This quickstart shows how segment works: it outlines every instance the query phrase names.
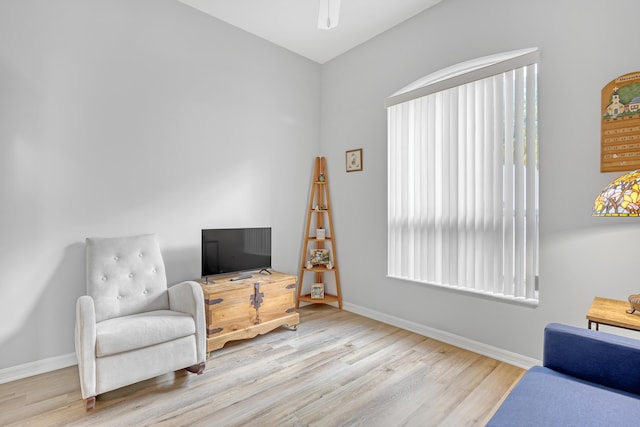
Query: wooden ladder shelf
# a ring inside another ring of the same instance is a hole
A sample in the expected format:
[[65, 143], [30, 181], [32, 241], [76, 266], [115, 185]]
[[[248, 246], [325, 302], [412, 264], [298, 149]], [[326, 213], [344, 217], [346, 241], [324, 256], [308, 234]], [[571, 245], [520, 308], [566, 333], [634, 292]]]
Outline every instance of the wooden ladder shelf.
[[[299, 308], [300, 302], [329, 304], [337, 303], [339, 308], [342, 309], [342, 300], [339, 275], [339, 267], [336, 254], [336, 245], [333, 227], [331, 205], [329, 194], [329, 181], [326, 168], [326, 161], [324, 157], [316, 157], [311, 187], [302, 252], [296, 308]], [[336, 294], [330, 294], [324, 290], [325, 274], [332, 274], [335, 280]], [[303, 294], [304, 281], [305, 273], [314, 273], [314, 282], [311, 286], [311, 292]], [[313, 216], [315, 219], [315, 230], [310, 229]], [[324, 230], [324, 238], [322, 238], [322, 230]], [[325, 247], [327, 243], [331, 247]]]

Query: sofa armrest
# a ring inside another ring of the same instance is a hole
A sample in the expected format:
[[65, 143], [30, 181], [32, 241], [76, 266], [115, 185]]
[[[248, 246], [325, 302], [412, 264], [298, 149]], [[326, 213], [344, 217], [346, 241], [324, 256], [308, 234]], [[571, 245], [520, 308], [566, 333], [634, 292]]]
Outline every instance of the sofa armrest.
[[552, 323], [545, 327], [543, 363], [545, 367], [587, 381], [640, 395], [640, 341], [626, 337], [571, 326]]
[[90, 296], [85, 295], [78, 298], [76, 305], [75, 346], [78, 365], [81, 389], [83, 399], [96, 395], [96, 319], [94, 301]]
[[171, 310], [178, 311], [189, 314], [194, 318], [196, 329], [196, 340], [198, 363], [206, 362], [206, 325], [204, 303], [204, 297], [202, 287], [197, 283], [193, 281], [185, 281], [168, 288], [169, 304]]

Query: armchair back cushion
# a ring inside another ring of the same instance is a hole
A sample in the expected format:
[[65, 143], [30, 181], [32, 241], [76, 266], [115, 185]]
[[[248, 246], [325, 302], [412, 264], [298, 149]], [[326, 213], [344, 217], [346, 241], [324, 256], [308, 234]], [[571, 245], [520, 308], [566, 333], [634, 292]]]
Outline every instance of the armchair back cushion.
[[169, 309], [169, 303], [165, 268], [159, 245], [153, 234], [122, 238], [86, 238], [87, 294], [94, 299], [96, 322], [143, 312]]

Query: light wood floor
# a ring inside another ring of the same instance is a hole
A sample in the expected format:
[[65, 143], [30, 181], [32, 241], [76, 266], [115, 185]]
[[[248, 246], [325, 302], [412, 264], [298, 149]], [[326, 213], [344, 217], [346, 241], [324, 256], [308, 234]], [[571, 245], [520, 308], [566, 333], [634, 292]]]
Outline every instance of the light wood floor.
[[449, 426], [484, 425], [496, 406], [523, 373], [522, 369], [351, 313], [326, 306], [317, 305], [300, 309], [301, 323], [297, 332], [281, 328], [252, 340], [230, 343], [210, 356], [205, 373], [199, 376], [179, 371], [100, 395], [93, 413], [86, 413], [81, 398], [76, 366], [0, 385], [0, 425], [69, 426], [111, 425], [116, 426], [281, 426]]

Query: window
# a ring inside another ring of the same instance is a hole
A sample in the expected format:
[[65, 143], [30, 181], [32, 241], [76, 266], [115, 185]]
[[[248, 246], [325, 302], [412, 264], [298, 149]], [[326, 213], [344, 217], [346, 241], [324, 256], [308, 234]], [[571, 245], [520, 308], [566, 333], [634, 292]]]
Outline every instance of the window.
[[538, 254], [537, 66], [539, 54], [537, 49], [527, 49], [486, 57], [456, 65], [418, 80], [387, 99], [388, 119], [388, 276], [468, 291], [535, 305], [538, 300], [536, 285]]

